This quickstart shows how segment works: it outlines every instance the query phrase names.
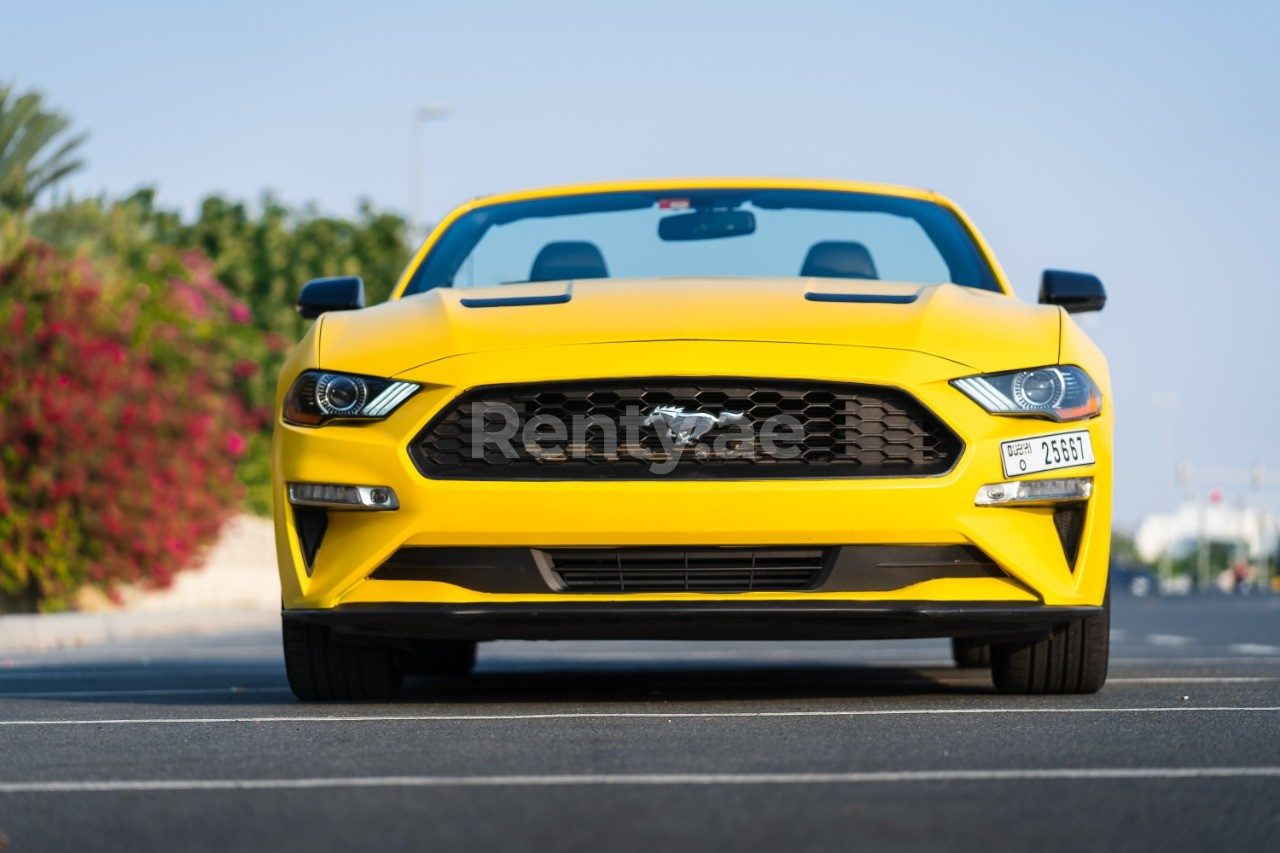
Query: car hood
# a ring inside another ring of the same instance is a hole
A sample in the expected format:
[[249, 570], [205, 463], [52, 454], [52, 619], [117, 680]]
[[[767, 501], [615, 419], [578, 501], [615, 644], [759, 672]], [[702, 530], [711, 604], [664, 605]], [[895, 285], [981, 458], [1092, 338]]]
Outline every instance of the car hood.
[[759, 279], [695, 279], [591, 280], [514, 285], [480, 289], [436, 289], [361, 310], [325, 314], [319, 332], [319, 359], [323, 368], [389, 376], [447, 357], [470, 353], [592, 343], [679, 340], [743, 341], [876, 347], [928, 353], [983, 372], [1057, 362], [1061, 312], [1055, 307], [1029, 305], [1006, 295], [948, 284], [931, 285], [815, 278]]

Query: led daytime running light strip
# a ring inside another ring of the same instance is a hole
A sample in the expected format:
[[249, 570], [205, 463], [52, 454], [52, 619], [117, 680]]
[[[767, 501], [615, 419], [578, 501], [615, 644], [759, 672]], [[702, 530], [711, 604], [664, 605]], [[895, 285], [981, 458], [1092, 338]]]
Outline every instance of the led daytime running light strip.
[[389, 412], [410, 396], [418, 388], [417, 384], [405, 382], [394, 382], [366, 405], [360, 414], [373, 417], [379, 417]]
[[1078, 477], [1013, 481], [988, 484], [980, 487], [975, 498], [975, 506], [996, 506], [1012, 504], [1045, 503], [1086, 500], [1092, 496], [1093, 477]]
[[988, 405], [998, 411], [1018, 411], [1022, 408], [1017, 406], [1011, 400], [991, 384], [980, 377], [971, 377], [957, 380], [953, 384], [975, 397], [984, 400]]
[[341, 484], [296, 482], [288, 484], [288, 496], [290, 503], [296, 506], [311, 506], [335, 509], [373, 510], [387, 511], [399, 509], [398, 497], [390, 486], [360, 486]]

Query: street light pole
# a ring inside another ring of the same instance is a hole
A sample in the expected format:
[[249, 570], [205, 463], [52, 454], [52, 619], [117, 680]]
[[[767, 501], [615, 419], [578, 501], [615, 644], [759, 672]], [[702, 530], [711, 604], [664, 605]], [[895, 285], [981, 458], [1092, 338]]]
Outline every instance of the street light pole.
[[[1165, 473], [1161, 479], [1163, 487], [1162, 497], [1166, 510], [1172, 514], [1177, 513], [1177, 504], [1173, 497], [1179, 480], [1180, 466], [1175, 472], [1174, 457], [1173, 421], [1180, 400], [1176, 392], [1166, 391], [1153, 394], [1152, 404], [1160, 413], [1163, 457], [1161, 466]], [[1157, 570], [1161, 583], [1168, 584], [1172, 577], [1172, 552], [1173, 544], [1171, 540], [1161, 552]]]
[[1256, 518], [1259, 539], [1261, 568], [1260, 577], [1258, 582], [1260, 590], [1265, 593], [1270, 593], [1272, 584], [1271, 558], [1272, 540], [1272, 524], [1270, 512], [1266, 509], [1263, 493], [1267, 478], [1265, 464], [1259, 461], [1251, 470], [1251, 482], [1252, 490], [1255, 494]]
[[411, 203], [409, 229], [411, 242], [416, 245], [425, 235], [423, 228], [425, 216], [423, 205], [423, 124], [428, 121], [446, 118], [452, 113], [452, 107], [447, 104], [437, 103], [421, 106], [414, 111], [411, 126], [410, 178], [411, 188]]

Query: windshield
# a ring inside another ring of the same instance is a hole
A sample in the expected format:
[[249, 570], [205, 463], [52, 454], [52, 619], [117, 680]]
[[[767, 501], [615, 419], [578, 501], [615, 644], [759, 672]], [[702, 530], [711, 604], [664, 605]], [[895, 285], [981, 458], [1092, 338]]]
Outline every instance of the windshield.
[[404, 293], [411, 294], [437, 287], [474, 288], [529, 282], [592, 278], [741, 277], [785, 277], [806, 276], [934, 284], [948, 282], [997, 292], [1001, 289], [966, 228], [949, 209], [929, 201], [877, 194], [814, 190], [758, 189], [735, 190], [668, 189], [575, 195], [489, 205], [472, 210], [453, 223], [416, 270]]

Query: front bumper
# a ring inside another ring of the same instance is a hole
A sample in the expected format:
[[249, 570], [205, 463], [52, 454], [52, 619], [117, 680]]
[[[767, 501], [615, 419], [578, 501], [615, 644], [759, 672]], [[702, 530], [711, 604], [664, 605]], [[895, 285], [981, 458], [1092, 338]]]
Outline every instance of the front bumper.
[[[584, 345], [467, 355], [444, 359], [396, 376], [424, 384], [424, 389], [383, 422], [311, 429], [278, 423], [274, 443], [277, 548], [286, 610], [324, 611], [361, 605], [526, 605], [568, 616], [566, 605], [706, 604], [726, 600], [741, 608], [788, 602], [817, 606], [898, 601], [996, 603], [1081, 607], [1100, 606], [1105, 590], [1110, 521], [1111, 414], [1073, 426], [1090, 430], [1097, 463], [1044, 476], [1091, 476], [1095, 482], [1074, 567], [1064, 557], [1050, 507], [975, 507], [979, 486], [1003, 479], [998, 442], [1062, 430], [1063, 426], [1039, 420], [990, 416], [949, 384], [949, 380], [975, 372], [962, 365], [914, 352], [868, 348], [764, 343], [671, 341]], [[910, 392], [958, 433], [967, 447], [957, 464], [946, 475], [920, 478], [678, 481], [467, 481], [426, 479], [410, 461], [406, 445], [438, 411], [462, 390], [480, 385], [648, 375], [701, 375], [786, 378], [892, 385]], [[402, 547], [513, 547], [518, 548], [856, 545], [974, 545], [994, 560], [1008, 577], [937, 579], [892, 591], [602, 594], [480, 592], [450, 583], [371, 579], [373, 572]], [[392, 513], [329, 512], [323, 544], [307, 567], [286, 493], [288, 482], [375, 484], [393, 487], [402, 505]]]
[[1039, 604], [975, 602], [962, 605], [919, 601], [878, 602], [732, 601], [675, 602], [567, 602], [551, 607], [533, 603], [341, 605], [331, 609], [284, 611], [285, 620], [326, 625], [341, 636], [409, 641], [414, 639], [525, 640], [842, 640], [973, 636], [992, 641], [1034, 640], [1048, 635], [1053, 628], [1072, 620], [1100, 614], [1102, 607], [1047, 607]]

